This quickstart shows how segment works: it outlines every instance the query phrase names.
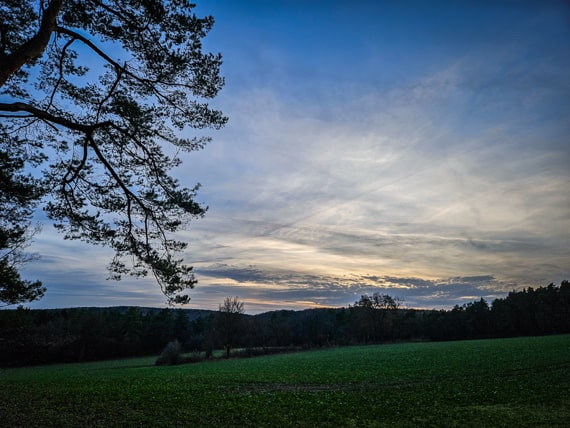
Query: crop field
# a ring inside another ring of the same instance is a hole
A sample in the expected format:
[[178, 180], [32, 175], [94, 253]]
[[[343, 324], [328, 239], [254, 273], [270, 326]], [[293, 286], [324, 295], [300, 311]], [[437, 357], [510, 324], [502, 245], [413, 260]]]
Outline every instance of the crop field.
[[277, 426], [405, 427], [452, 426], [557, 427], [570, 426], [570, 335], [542, 337], [435, 343], [414, 343], [338, 348], [244, 359], [234, 359], [174, 366], [155, 366], [153, 358], [0, 370], [0, 425], [10, 427], [122, 427]]

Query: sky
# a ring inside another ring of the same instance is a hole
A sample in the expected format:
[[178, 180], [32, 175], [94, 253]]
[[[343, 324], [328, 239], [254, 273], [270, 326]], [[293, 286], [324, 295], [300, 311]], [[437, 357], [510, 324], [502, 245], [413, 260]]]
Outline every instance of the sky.
[[[225, 129], [209, 133], [214, 139], [203, 151], [189, 154], [175, 174], [187, 188], [201, 182], [198, 200], [209, 207], [207, 214], [179, 235], [190, 243], [183, 258], [194, 267], [198, 281], [188, 308], [215, 310], [227, 295], [240, 297], [248, 314], [280, 309], [349, 306], [363, 295], [377, 292], [401, 298], [405, 307], [446, 309], [482, 298], [490, 302], [516, 289], [557, 284], [570, 277], [570, 8], [567, 1], [291, 1], [218, 0], [197, 2], [197, 15], [213, 15], [217, 23], [203, 44], [207, 50], [223, 53], [225, 88], [211, 104], [230, 117]], [[112, 255], [107, 249], [65, 240], [46, 222], [31, 249], [42, 256], [24, 269], [24, 277], [42, 280], [48, 291], [43, 299], [28, 306], [35, 308], [129, 305], [163, 307], [166, 300], [152, 278], [108, 281], [106, 267]]]

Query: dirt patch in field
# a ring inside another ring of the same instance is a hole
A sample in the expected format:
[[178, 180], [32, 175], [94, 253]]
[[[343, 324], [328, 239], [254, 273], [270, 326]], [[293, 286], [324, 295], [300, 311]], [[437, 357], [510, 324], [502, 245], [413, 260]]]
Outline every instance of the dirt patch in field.
[[242, 385], [237, 389], [243, 392], [253, 393], [262, 392], [260, 393], [279, 392], [311, 392], [334, 391], [344, 391], [352, 389], [350, 385], [330, 384], [297, 384], [275, 383], [266, 384], [264, 383], [252, 383], [254, 384]]

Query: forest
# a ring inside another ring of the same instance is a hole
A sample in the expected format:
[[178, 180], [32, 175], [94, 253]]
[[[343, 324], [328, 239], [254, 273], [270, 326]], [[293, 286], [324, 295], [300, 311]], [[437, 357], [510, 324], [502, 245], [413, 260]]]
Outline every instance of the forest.
[[[363, 295], [360, 300], [345, 308], [310, 309], [299, 311], [282, 310], [253, 315], [244, 314], [237, 298], [232, 299], [238, 310], [226, 310], [221, 304], [219, 311], [130, 307], [33, 310], [24, 308], [0, 311], [0, 366], [16, 366], [101, 360], [140, 356], [157, 355], [170, 343], [179, 343], [183, 352], [202, 360], [222, 355], [229, 358], [325, 347], [388, 343], [410, 341], [440, 341], [546, 335], [570, 333], [570, 283], [566, 279], [559, 286], [553, 285], [510, 292], [506, 297], [497, 299], [490, 304], [483, 299], [445, 310], [425, 310], [402, 308], [397, 300], [383, 294]], [[223, 354], [216, 354], [215, 350], [226, 350]]]

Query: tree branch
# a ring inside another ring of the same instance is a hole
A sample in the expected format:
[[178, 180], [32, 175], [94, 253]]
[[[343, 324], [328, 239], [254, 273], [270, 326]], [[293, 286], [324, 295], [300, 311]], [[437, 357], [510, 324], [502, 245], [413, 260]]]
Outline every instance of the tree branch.
[[93, 43], [92, 41], [78, 33], [61, 26], [57, 26], [55, 29], [58, 33], [67, 35], [82, 42], [86, 45], [96, 53], [107, 62], [112, 65], [117, 69], [125, 70], [115, 61]]
[[[128, 201], [134, 200], [137, 204], [142, 210], [145, 214], [149, 212], [149, 209], [143, 201], [135, 194], [130, 190], [102, 152], [101, 152], [99, 148], [95, 142], [91, 134], [87, 134], [87, 140], [90, 146], [93, 150], [97, 157], [105, 167], [109, 173], [115, 180], [125, 195]], [[129, 213], [129, 223], [133, 222]], [[130, 214], [130, 208], [129, 211]]]
[[26, 112], [39, 119], [52, 123], [60, 125], [72, 130], [88, 133], [92, 133], [95, 129], [108, 126], [113, 122], [107, 121], [88, 125], [77, 123], [63, 117], [53, 115], [44, 110], [38, 108], [26, 103], [18, 102], [13, 103], [0, 103], [0, 111], [11, 112]]
[[34, 36], [12, 53], [6, 56], [4, 52], [0, 52], [0, 57], [2, 65], [0, 68], [0, 87], [18, 70], [25, 65], [32, 62], [42, 54], [50, 40], [52, 32], [55, 30], [57, 17], [63, 4], [63, 0], [53, 0], [45, 10], [41, 22], [38, 32]]
[[[146, 77], [142, 77], [129, 70], [126, 65], [122, 66], [110, 57], [90, 40], [82, 35], [65, 27], [57, 26], [55, 30], [59, 33], [69, 36], [74, 40], [78, 40], [85, 44], [104, 60], [118, 70], [142, 84], [152, 88], [157, 95], [161, 93], [154, 88], [155, 85], [163, 85], [171, 87], [176, 87], [188, 89], [192, 89], [191, 84], [167, 82], [157, 79], [150, 79]], [[156, 41], [157, 46], [160, 46], [160, 41]]]

